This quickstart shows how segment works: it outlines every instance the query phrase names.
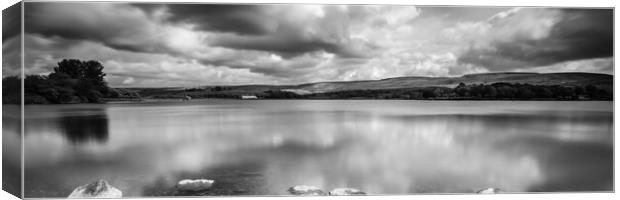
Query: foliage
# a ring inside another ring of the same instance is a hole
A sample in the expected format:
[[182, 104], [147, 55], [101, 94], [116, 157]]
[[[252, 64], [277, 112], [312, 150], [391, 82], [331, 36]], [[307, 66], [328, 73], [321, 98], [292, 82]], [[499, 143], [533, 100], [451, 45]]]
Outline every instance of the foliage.
[[542, 85], [537, 85], [514, 83], [500, 83], [489, 84], [477, 84], [467, 85], [463, 83], [454, 88], [440, 87], [405, 88], [393, 89], [371, 90], [348, 90], [323, 93], [316, 93], [307, 95], [285, 94], [282, 90], [275, 93], [271, 91], [266, 92], [266, 98], [277, 93], [277, 98], [305, 98], [328, 99], [351, 99], [355, 98], [368, 99], [419, 99], [474, 100], [609, 100], [613, 99], [613, 95], [611, 91], [604, 90], [594, 85], [578, 86]]
[[285, 91], [281, 91], [277, 90], [278, 91], [270, 90], [265, 92], [262, 95], [258, 95], [259, 98], [274, 99], [284, 99], [299, 98], [303, 98], [303, 96], [292, 92]]
[[3, 77], [2, 82], [2, 86], [3, 104], [20, 104], [21, 102], [21, 80], [19, 77], [15, 76], [9, 76], [7, 77]]
[[[101, 102], [103, 98], [113, 95], [104, 78], [106, 74], [103, 71], [104, 67], [97, 61], [82, 61], [75, 59], [65, 59], [60, 62], [53, 68], [53, 72], [47, 75], [27, 75], [24, 80], [24, 103], [29, 104], [54, 103], [94, 103]], [[3, 98], [4, 103], [20, 103], [11, 98], [15, 92], [19, 93], [19, 77], [5, 77], [2, 82], [6, 88], [3, 88], [3, 95], [9, 98]], [[11, 95], [4, 95], [5, 92]]]

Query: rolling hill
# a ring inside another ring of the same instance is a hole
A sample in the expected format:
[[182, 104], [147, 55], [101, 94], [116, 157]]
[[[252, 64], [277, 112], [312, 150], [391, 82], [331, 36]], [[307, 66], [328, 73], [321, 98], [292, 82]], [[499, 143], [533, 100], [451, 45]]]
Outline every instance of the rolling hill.
[[472, 84], [490, 84], [499, 82], [514, 83], [525, 83], [535, 85], [565, 85], [584, 86], [590, 84], [611, 89], [613, 85], [613, 76], [605, 74], [583, 73], [486, 73], [484, 74], [471, 74], [458, 77], [400, 77], [377, 80], [361, 81], [337, 82], [324, 82], [304, 84], [293, 86], [286, 89], [295, 89], [292, 91], [306, 91], [310, 93], [317, 93], [348, 90], [364, 90], [369, 89], [371, 90], [422, 87], [456, 87], [459, 83]]
[[205, 86], [197, 88], [133, 88], [143, 97], [147, 97], [162, 98], [167, 96], [173, 98], [182, 95], [202, 96], [209, 95], [215, 97], [218, 95], [259, 95], [269, 91], [283, 91], [295, 93], [301, 95], [341, 91], [362, 90], [380, 90], [406, 88], [440, 87], [453, 88], [462, 83], [469, 85], [474, 84], [513, 83], [541, 85], [580, 86], [593, 85], [608, 91], [613, 91], [613, 75], [590, 73], [518, 73], [506, 72], [504, 73], [494, 73], [472, 74], [465, 75], [458, 77], [426, 77], [418, 76], [389, 78], [378, 80], [349, 81], [333, 82], [320, 82], [295, 85], [248, 85], [226, 86]]

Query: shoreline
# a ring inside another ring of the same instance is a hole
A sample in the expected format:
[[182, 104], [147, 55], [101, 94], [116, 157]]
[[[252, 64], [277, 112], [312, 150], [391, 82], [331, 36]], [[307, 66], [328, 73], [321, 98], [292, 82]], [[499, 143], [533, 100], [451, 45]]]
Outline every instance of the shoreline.
[[[222, 101], [294, 101], [327, 101], [331, 100], [344, 101], [427, 101], [450, 102], [452, 101], [457, 102], [461, 101], [484, 102], [612, 102], [615, 100], [569, 100], [547, 99], [526, 99], [528, 100], [520, 99], [384, 99], [362, 98], [340, 98], [336, 99], [332, 98], [292, 98], [262, 99], [249, 99], [215, 98], [197, 98], [190, 100], [167, 98], [146, 98], [139, 100], [134, 99], [130, 100], [115, 100], [96, 103], [86, 103], [82, 102], [78, 103], [46, 104], [23, 104], [24, 106], [31, 105], [86, 105], [109, 104], [134, 104], [161, 103], [177, 102], [181, 103], [186, 102], [186, 103], [199, 102]], [[12, 104], [8, 103], [2, 105], [21, 105], [19, 104]]]

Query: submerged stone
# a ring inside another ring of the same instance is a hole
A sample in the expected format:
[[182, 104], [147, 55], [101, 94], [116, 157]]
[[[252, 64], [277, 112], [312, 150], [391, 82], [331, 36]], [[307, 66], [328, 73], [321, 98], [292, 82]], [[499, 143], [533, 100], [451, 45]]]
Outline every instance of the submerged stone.
[[319, 188], [315, 186], [300, 185], [298, 186], [289, 187], [288, 192], [294, 195], [324, 195], [325, 193]]
[[353, 188], [336, 188], [329, 192], [329, 195], [336, 196], [341, 196], [358, 195], [366, 195], [366, 193], [365, 193], [360, 190]]
[[73, 190], [73, 192], [67, 198], [122, 198], [122, 192], [118, 189], [109, 185], [106, 180], [99, 180], [92, 183], [80, 186]]
[[214, 182], [214, 180], [202, 179], [191, 180], [189, 179], [184, 179], [184, 180], [179, 181], [176, 186], [177, 190], [184, 191], [200, 191], [210, 189]]
[[480, 190], [476, 193], [481, 194], [494, 194], [499, 193], [502, 191], [498, 188], [488, 188]]

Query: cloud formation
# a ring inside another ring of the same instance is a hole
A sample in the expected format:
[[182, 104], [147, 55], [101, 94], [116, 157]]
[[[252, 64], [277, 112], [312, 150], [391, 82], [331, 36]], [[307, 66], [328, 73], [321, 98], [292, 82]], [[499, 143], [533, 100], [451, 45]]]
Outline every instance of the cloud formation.
[[[170, 15], [169, 20], [175, 22], [182, 22], [190, 24], [194, 24], [195, 28], [205, 31], [229, 32], [241, 35], [262, 35], [274, 32], [277, 27], [277, 16], [268, 14], [271, 6], [261, 5], [247, 5], [235, 4], [231, 5], [223, 4], [172, 4], [168, 5], [159, 5], [168, 9]], [[146, 6], [154, 7], [152, 4], [136, 4], [136, 6], [143, 8]]]
[[111, 3], [54, 3], [34, 2], [25, 4], [25, 32], [50, 37], [55, 36], [66, 39], [74, 39], [94, 41], [116, 49], [130, 51], [160, 53], [175, 50], [168, 42], [181, 34], [179, 30], [174, 27], [161, 23], [160, 16], [156, 14], [148, 15], [140, 9], [125, 4]]
[[[507, 8], [485, 7], [417, 7], [411, 6], [263, 4], [259, 5], [189, 4], [61, 3], [27, 2], [25, 19], [26, 73], [46, 73], [62, 58], [95, 59], [104, 63], [108, 81], [114, 86], [132, 87], [185, 86], [224, 84], [294, 84], [307, 82], [379, 79], [400, 76], [459, 76], [463, 74], [502, 71], [579, 71], [611, 73], [613, 30], [613, 11], [609, 9]], [[581, 67], [589, 63], [603, 67]], [[11, 44], [4, 42], [3, 51]]]
[[225, 5], [221, 4], [215, 5], [173, 4], [164, 7], [170, 14], [169, 21], [190, 24], [195, 30], [219, 33], [209, 41], [210, 45], [236, 49], [243, 49], [274, 52], [288, 57], [316, 51], [324, 51], [337, 54], [343, 57], [365, 57], [367, 50], [372, 49], [373, 45], [368, 42], [352, 40], [349, 36], [349, 19], [347, 7], [311, 5], [304, 6], [294, 5]]
[[2, 40], [4, 41], [17, 35], [21, 32], [21, 4], [17, 3], [9, 7], [2, 11]]
[[588, 10], [570, 9], [551, 9], [530, 8], [526, 9], [515, 9], [501, 13], [488, 20], [485, 25], [478, 25], [489, 29], [486, 35], [490, 36], [473, 42], [459, 58], [459, 62], [474, 64], [500, 70], [508, 70], [516, 68], [544, 66], [566, 61], [609, 57], [613, 56], [613, 11], [608, 9], [592, 9]]
[[9, 7], [2, 11], [2, 40], [3, 44], [2, 49], [3, 56], [2, 63], [2, 72], [3, 76], [13, 76], [21, 74], [21, 56], [20, 58], [21, 50], [20, 34], [21, 30], [21, 4], [17, 3]]

